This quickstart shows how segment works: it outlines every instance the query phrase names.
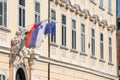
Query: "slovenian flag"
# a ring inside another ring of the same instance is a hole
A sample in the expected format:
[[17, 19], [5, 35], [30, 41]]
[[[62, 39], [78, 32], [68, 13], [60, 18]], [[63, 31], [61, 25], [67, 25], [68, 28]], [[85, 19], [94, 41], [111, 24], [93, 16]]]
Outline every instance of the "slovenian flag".
[[54, 22], [50, 23], [46, 22], [48, 21], [43, 21], [37, 24], [34, 24], [30, 31], [28, 33], [26, 40], [26, 44], [24, 45], [28, 48], [31, 48], [40, 47], [42, 42], [44, 38], [44, 35], [49, 34], [50, 34], [54, 35], [55, 33], [55, 31], [56, 23], [52, 23]]

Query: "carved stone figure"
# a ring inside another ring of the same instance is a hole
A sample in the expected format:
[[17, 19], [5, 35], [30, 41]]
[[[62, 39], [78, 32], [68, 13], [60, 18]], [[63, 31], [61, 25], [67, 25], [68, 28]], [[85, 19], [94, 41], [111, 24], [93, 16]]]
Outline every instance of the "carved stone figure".
[[26, 57], [26, 53], [30, 51], [26, 51], [27, 49], [25, 47], [25, 42], [26, 36], [25, 31], [18, 31], [20, 32], [16, 32], [16, 36], [15, 36], [14, 40], [11, 40], [11, 62], [15, 64], [20, 63], [24, 63], [25, 57]]

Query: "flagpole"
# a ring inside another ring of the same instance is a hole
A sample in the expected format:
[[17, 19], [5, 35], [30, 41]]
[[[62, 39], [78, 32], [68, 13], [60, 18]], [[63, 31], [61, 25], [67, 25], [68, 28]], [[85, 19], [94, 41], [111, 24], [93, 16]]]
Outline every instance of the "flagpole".
[[[50, 60], [50, 34], [48, 34], [48, 57]], [[48, 23], [50, 23], [50, 0], [48, 0]], [[50, 62], [48, 62], [48, 80], [50, 80]]]

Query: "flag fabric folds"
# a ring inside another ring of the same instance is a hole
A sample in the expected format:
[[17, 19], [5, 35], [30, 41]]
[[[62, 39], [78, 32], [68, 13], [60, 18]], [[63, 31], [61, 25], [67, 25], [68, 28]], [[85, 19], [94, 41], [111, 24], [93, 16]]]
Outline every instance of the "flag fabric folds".
[[26, 42], [25, 46], [28, 48], [31, 48], [40, 47], [42, 42], [44, 38], [44, 35], [50, 34], [53, 35], [55, 34], [56, 23], [52, 22], [53, 23], [48, 23], [47, 21], [43, 21], [37, 24], [34, 24], [30, 31], [29, 30], [28, 34], [26, 38]]
[[48, 23], [46, 26], [45, 32], [44, 33], [45, 35], [48, 34], [54, 35], [55, 34], [56, 26], [56, 22], [50, 22], [52, 23]]

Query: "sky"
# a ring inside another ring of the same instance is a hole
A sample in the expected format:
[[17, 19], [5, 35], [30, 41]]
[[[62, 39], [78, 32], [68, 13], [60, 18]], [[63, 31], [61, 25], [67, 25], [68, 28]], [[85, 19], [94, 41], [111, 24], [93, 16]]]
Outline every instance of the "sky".
[[118, 16], [120, 19], [120, 0], [118, 0]]

